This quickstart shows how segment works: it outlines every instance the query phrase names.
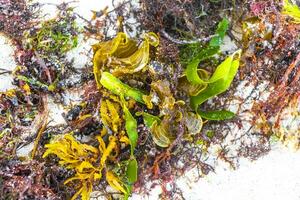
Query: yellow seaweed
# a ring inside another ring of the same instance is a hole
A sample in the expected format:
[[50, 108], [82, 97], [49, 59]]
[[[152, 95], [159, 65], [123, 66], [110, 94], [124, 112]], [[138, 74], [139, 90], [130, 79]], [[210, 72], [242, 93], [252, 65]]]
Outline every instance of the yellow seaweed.
[[60, 159], [59, 163], [62, 165], [66, 166], [66, 168], [75, 168], [75, 169], [80, 166], [81, 162], [84, 161], [94, 162], [97, 160], [98, 150], [98, 149], [92, 146], [84, 144], [79, 143], [71, 134], [67, 134], [63, 137], [58, 139], [54, 142], [49, 144], [44, 145], [47, 149], [45, 153], [43, 154], [43, 158], [47, 157], [49, 154], [53, 154], [57, 155]]
[[108, 143], [107, 148], [102, 138], [100, 137], [97, 138], [100, 144], [99, 148], [100, 150], [101, 153], [102, 151], [102, 156], [100, 161], [101, 167], [104, 167], [105, 165], [105, 163], [107, 159], [111, 154], [113, 150], [117, 147], [117, 142], [116, 144], [117, 138], [113, 136], [110, 136], [109, 139], [109, 145]]
[[127, 192], [125, 188], [122, 186], [124, 185], [116, 175], [111, 171], [107, 171], [106, 174], [106, 179], [110, 186], [115, 189], [122, 192], [122, 193], [127, 194]]
[[100, 107], [100, 116], [102, 121], [104, 125], [108, 127], [113, 131], [116, 133], [119, 131], [122, 124], [122, 119], [121, 119], [119, 114], [120, 110], [120, 105], [107, 99], [102, 101]]
[[125, 33], [120, 32], [114, 39], [93, 45], [94, 54], [93, 61], [94, 67], [93, 67], [95, 79], [99, 87], [100, 85], [100, 80], [102, 71], [109, 70], [113, 75], [118, 76], [124, 74], [130, 74], [135, 73], [142, 70], [148, 64], [149, 58], [149, 54], [150, 46], [158, 46], [159, 42], [158, 36], [152, 32], [145, 34], [144, 39], [140, 45], [136, 40], [127, 37]]
[[291, 17], [292, 19], [293, 17], [293, 22], [297, 24], [299, 24], [300, 22], [300, 9], [297, 5], [290, 2], [288, 1], [290, 0], [283, 0], [283, 8], [282, 13], [285, 15], [287, 15]]
[[59, 137], [51, 143], [44, 146], [48, 149], [43, 155], [43, 158], [47, 157], [50, 154], [54, 154], [61, 159], [58, 163], [70, 169], [74, 169], [76, 172], [75, 176], [68, 179], [63, 184], [68, 184], [69, 182], [76, 181], [80, 181], [80, 186], [77, 192], [73, 195], [72, 199], [76, 199], [80, 194], [82, 199], [83, 200], [88, 200], [91, 192], [92, 192], [93, 182], [98, 179], [102, 178], [101, 170], [93, 166], [96, 164], [99, 153], [98, 149], [92, 146], [85, 144], [79, 143], [71, 134], [67, 134], [62, 137]]

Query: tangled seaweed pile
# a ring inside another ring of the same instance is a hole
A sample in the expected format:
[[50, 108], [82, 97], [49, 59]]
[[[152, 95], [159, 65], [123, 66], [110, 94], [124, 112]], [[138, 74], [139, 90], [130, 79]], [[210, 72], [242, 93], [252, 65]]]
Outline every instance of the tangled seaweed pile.
[[[89, 199], [97, 196], [96, 190], [108, 198], [128, 198], [134, 192], [147, 193], [147, 181], [159, 182], [163, 189], [162, 198], [183, 198], [173, 180], [191, 168], [199, 168], [200, 176], [214, 169], [208, 160], [213, 154], [210, 147], [217, 146], [217, 158], [226, 161], [233, 167], [237, 166], [239, 156], [255, 159], [270, 150], [270, 139], [277, 137], [284, 141], [292, 141], [295, 147], [299, 147], [299, 81], [300, 77], [299, 34], [300, 10], [297, 5], [285, 0], [280, 4], [274, 1], [259, 2], [223, 1], [172, 1], [142, 0], [139, 7], [134, 7], [130, 1], [121, 4], [112, 11], [104, 10], [94, 11], [91, 20], [84, 19], [67, 4], [57, 5], [58, 15], [46, 21], [38, 21], [40, 4], [27, 4], [23, 1], [7, 0], [0, 7], [0, 31], [9, 37], [16, 46], [15, 59], [17, 66], [13, 72], [3, 71], [13, 76], [16, 89], [0, 92], [0, 199]], [[92, 47], [91, 64], [86, 64], [87, 68], [75, 69], [67, 54], [79, 44], [91, 38], [98, 40]], [[51, 125], [49, 99], [66, 105], [65, 124]], [[83, 94], [80, 102], [68, 106], [62, 94], [79, 87]], [[254, 87], [247, 97], [238, 95], [241, 85]], [[230, 38], [236, 42], [236, 46], [227, 50], [223, 48]], [[287, 112], [292, 113], [292, 122], [287, 123], [282, 116]], [[137, 36], [132, 38], [132, 16], [138, 23], [134, 24]], [[18, 154], [25, 147], [30, 149], [29, 157]], [[114, 38], [109, 37], [108, 30], [111, 26], [117, 33]], [[173, 184], [171, 189], [166, 189], [167, 183]], [[262, 98], [262, 93], [268, 93], [267, 98]], [[77, 24], [79, 19], [83, 25]], [[258, 89], [264, 84], [263, 90]]]

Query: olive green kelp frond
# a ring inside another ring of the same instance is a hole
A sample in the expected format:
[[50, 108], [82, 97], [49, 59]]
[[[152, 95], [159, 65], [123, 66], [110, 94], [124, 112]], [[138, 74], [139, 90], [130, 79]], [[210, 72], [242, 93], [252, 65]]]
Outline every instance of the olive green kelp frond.
[[149, 54], [150, 46], [158, 47], [159, 41], [158, 36], [154, 33], [150, 32], [145, 34], [144, 39], [140, 44], [135, 40], [127, 37], [125, 33], [120, 32], [114, 39], [93, 45], [94, 55], [93, 59], [94, 69], [94, 73], [98, 86], [100, 79], [102, 71], [110, 71], [113, 75], [118, 76], [125, 74], [130, 74], [135, 73], [141, 70], [148, 64], [149, 58]]

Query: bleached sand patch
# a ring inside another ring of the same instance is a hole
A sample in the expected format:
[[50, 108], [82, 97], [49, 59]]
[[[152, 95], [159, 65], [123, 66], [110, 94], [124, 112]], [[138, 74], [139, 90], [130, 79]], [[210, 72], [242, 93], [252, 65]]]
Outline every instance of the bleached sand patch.
[[[13, 55], [14, 51], [14, 48], [9, 39], [5, 37], [6, 36], [0, 34], [0, 73], [3, 72], [1, 69], [9, 71], [13, 71], [16, 66]], [[13, 77], [8, 73], [0, 75], [0, 92], [3, 92], [9, 89], [11, 89], [15, 87], [12, 85]]]

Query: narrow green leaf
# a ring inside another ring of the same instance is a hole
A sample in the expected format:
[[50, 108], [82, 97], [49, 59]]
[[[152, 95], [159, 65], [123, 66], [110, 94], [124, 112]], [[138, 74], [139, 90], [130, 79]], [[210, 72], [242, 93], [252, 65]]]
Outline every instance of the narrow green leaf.
[[129, 160], [127, 168], [126, 175], [130, 184], [132, 184], [137, 181], [138, 165], [138, 164], [135, 158], [134, 158], [130, 160]]
[[123, 111], [125, 115], [125, 127], [128, 137], [130, 141], [131, 147], [131, 155], [133, 155], [134, 151], [135, 146], [136, 148], [138, 138], [137, 127], [137, 122], [134, 117], [133, 117], [128, 109], [124, 103], [123, 106]]
[[123, 95], [126, 97], [130, 97], [137, 101], [141, 103], [144, 103], [142, 96], [144, 95], [142, 92], [137, 89], [131, 87], [125, 84], [120, 80], [111, 74], [107, 72], [103, 72], [101, 77], [100, 82], [105, 88], [109, 90], [113, 93], [117, 95]]
[[198, 113], [202, 118], [210, 120], [227, 120], [232, 118], [236, 115], [233, 112], [225, 110], [221, 110], [217, 111], [198, 111]]

